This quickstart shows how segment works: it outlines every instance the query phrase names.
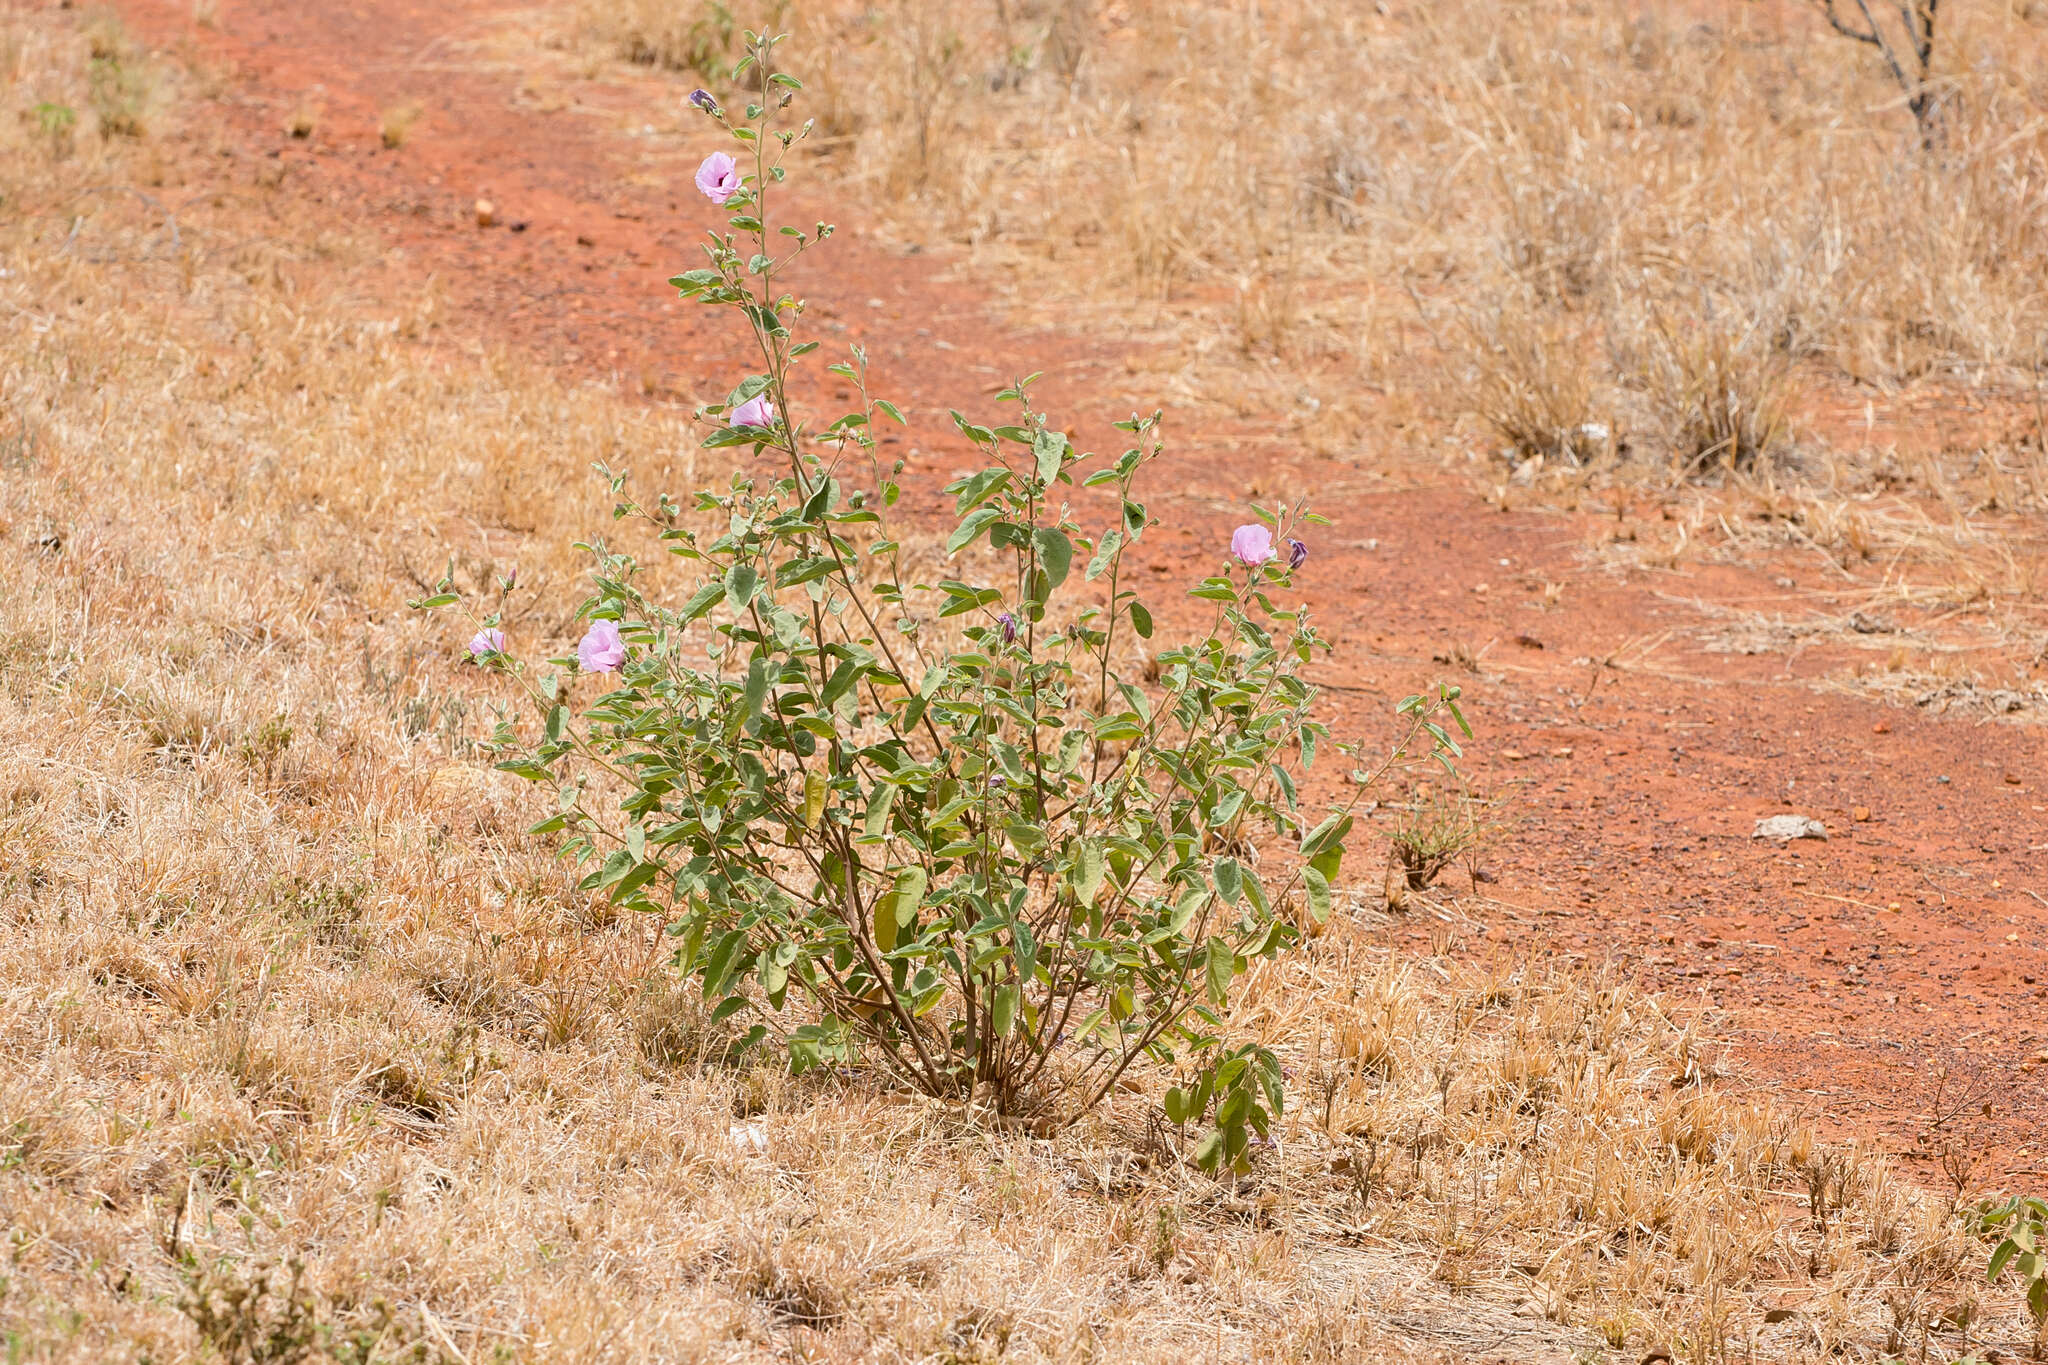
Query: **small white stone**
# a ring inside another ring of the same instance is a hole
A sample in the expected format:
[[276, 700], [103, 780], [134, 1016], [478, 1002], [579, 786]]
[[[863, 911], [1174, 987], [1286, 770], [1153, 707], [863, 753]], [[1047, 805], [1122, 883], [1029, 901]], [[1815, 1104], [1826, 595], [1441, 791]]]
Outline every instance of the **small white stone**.
[[1797, 839], [1812, 839], [1827, 840], [1828, 834], [1825, 825], [1816, 819], [1799, 815], [1778, 815], [1759, 820], [1751, 837], [1775, 839], [1782, 843]]

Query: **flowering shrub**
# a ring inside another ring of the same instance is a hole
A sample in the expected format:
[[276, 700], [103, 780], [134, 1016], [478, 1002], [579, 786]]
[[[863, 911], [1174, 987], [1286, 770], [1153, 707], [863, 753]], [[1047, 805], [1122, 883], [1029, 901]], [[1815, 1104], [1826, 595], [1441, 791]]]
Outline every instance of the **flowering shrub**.
[[[670, 921], [677, 967], [698, 980], [717, 1020], [748, 1020], [745, 1046], [772, 1041], [800, 1068], [876, 1065], [917, 1090], [1051, 1127], [1098, 1103], [1140, 1057], [1182, 1068], [1166, 1106], [1175, 1123], [1208, 1122], [1197, 1155], [1205, 1165], [1239, 1164], [1282, 1107], [1281, 1070], [1271, 1050], [1227, 1038], [1232, 983], [1327, 918], [1356, 803], [1395, 766], [1455, 757], [1456, 690], [1401, 702], [1402, 740], [1319, 818], [1305, 813], [1296, 777], [1329, 743], [1300, 668], [1328, 648], [1305, 609], [1273, 601], [1308, 555], [1304, 529], [1322, 520], [1301, 506], [1259, 511], [1191, 595], [1204, 624], [1149, 658], [1156, 620], [1131, 583], [1126, 558], [1155, 522], [1137, 495], [1141, 473], [1161, 454], [1156, 414], [1117, 424], [1133, 444], [1113, 459], [1082, 454], [1031, 405], [1028, 379], [1001, 393], [1008, 417], [985, 427], [955, 412], [953, 426], [982, 467], [918, 504], [917, 521], [950, 523], [944, 547], [957, 576], [914, 582], [889, 519], [904, 512], [900, 460], [883, 468], [872, 426], [902, 414], [870, 391], [864, 353], [829, 368], [860, 391], [859, 407], [818, 428], [799, 420], [789, 380], [819, 344], [793, 335], [804, 306], [777, 285], [787, 265], [833, 231], [773, 225], [768, 210], [791, 147], [809, 131], [782, 118], [801, 84], [769, 66], [777, 39], [752, 37], [739, 77], [769, 93], [736, 120], [702, 91], [691, 98], [739, 147], [707, 157], [696, 184], [728, 216], [708, 237], [705, 265], [670, 281], [685, 297], [743, 320], [762, 364], [707, 410], [704, 446], [736, 455], [729, 487], [642, 503], [608, 470], [620, 518], [643, 521], [670, 554], [701, 567], [695, 590], [666, 600], [633, 555], [597, 544], [588, 630], [572, 661], [537, 671], [509, 656], [495, 616], [477, 622], [476, 659], [525, 683], [541, 714], [536, 744], [500, 725], [501, 767], [553, 788], [557, 811], [535, 828], [560, 833], [589, 890]], [[601, 696], [576, 673], [607, 674]]]

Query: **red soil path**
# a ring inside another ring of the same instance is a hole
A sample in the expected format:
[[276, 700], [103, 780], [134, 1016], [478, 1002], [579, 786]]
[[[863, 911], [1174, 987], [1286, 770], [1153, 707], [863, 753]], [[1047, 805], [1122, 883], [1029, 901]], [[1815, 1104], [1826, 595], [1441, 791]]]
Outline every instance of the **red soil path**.
[[[1793, 617], [1846, 613], [1863, 589], [1813, 556], [1752, 565], [1621, 571], [1584, 553], [1603, 530], [1595, 517], [1501, 512], [1420, 461], [1360, 452], [1330, 461], [1222, 430], [1188, 439], [1152, 504], [1165, 523], [1150, 550], [1163, 585], [1210, 566], [1250, 497], [1305, 489], [1342, 521], [1315, 549], [1306, 590], [1340, 650], [1324, 670], [1339, 731], [1384, 716], [1386, 701], [1448, 672], [1465, 686], [1481, 730], [1470, 768], [1478, 789], [1499, 801], [1505, 831], [1482, 860], [1483, 884], [1453, 871], [1450, 903], [1471, 943], [1617, 963], [1669, 997], [1707, 999], [1741, 1073], [1763, 1079], [1833, 1134], [1869, 1136], [1911, 1156], [1944, 1065], [1977, 1088], [1970, 1109], [1949, 1126], [1997, 1153], [1981, 1173], [2026, 1184], [2048, 1169], [2048, 941], [2048, 728], [1911, 711], [1811, 685], [1849, 657], [1824, 645], [1752, 656], [1703, 650], [1712, 604]], [[137, 36], [227, 78], [195, 163], [226, 186], [283, 177], [283, 201], [312, 219], [382, 238], [389, 256], [351, 286], [384, 308], [398, 308], [433, 281], [443, 336], [523, 350], [567, 371], [617, 375], [660, 401], [722, 393], [733, 375], [732, 339], [661, 285], [695, 258], [694, 236], [711, 219], [688, 185], [709, 130], [677, 118], [673, 86], [613, 75], [569, 84], [572, 104], [538, 97], [485, 39], [531, 14], [500, 0], [225, 0], [213, 26], [195, 26], [190, 0], [120, 0]], [[882, 389], [922, 414], [987, 409], [990, 391], [1015, 371], [1046, 370], [1041, 397], [1053, 412], [1117, 415], [1151, 403], [1131, 392], [1119, 337], [1017, 332], [983, 309], [943, 257], [884, 245], [863, 233], [860, 203], [830, 204], [843, 235], [803, 285], [827, 331], [868, 344]], [[902, 443], [914, 488], [936, 488], [961, 462], [931, 421]], [[1758, 817], [1795, 812], [1821, 819], [1833, 837], [1781, 846], [1749, 837]], [[412, 137], [394, 151], [380, 145], [379, 113], [410, 100], [423, 109]], [[1491, 642], [1475, 675], [1431, 662], [1457, 641]], [[288, 136], [288, 115], [316, 111], [311, 138]], [[493, 200], [500, 225], [476, 226], [476, 198]]]

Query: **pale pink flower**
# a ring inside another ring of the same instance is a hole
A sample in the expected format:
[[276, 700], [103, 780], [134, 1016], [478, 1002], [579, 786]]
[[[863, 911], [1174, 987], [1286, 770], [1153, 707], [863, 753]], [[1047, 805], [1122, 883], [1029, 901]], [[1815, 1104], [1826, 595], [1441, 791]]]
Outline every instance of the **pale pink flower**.
[[501, 630], [494, 628], [485, 628], [476, 633], [468, 643], [468, 650], [473, 657], [480, 659], [490, 654], [503, 652], [506, 638]]
[[623, 664], [626, 654], [625, 646], [616, 623], [608, 619], [594, 621], [578, 647], [578, 661], [581, 668], [588, 672], [607, 673], [617, 671]]
[[1265, 526], [1258, 524], [1247, 524], [1236, 528], [1231, 540], [1231, 552], [1243, 563], [1249, 566], [1261, 565], [1275, 558], [1276, 552], [1271, 533]]
[[741, 187], [741, 179], [735, 159], [728, 153], [721, 151], [708, 155], [696, 173], [695, 184], [715, 205], [724, 205]]
[[777, 414], [773, 405], [764, 394], [759, 394], [735, 407], [729, 415], [730, 425], [766, 428], [774, 426]]

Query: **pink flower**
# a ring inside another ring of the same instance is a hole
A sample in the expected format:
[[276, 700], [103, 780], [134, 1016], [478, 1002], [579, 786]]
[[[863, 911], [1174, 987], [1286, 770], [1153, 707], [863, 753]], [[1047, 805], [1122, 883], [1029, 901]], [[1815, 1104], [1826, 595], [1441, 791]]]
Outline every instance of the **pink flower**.
[[626, 651], [617, 624], [609, 620], [598, 620], [593, 623], [578, 646], [578, 664], [584, 671], [606, 673], [617, 671], [625, 661]]
[[776, 410], [764, 394], [760, 394], [740, 404], [731, 411], [729, 419], [731, 425], [765, 428], [772, 427], [776, 420]]
[[1231, 552], [1243, 563], [1249, 566], [1261, 565], [1273, 559], [1276, 554], [1271, 533], [1265, 526], [1258, 524], [1247, 524], [1236, 528], [1231, 540]]
[[707, 156], [696, 173], [695, 184], [715, 205], [724, 205], [741, 187], [741, 179], [734, 157], [720, 150]]
[[494, 628], [486, 628], [479, 631], [468, 643], [468, 650], [473, 657], [480, 659], [490, 654], [501, 653], [504, 649], [506, 638], [501, 630]]

